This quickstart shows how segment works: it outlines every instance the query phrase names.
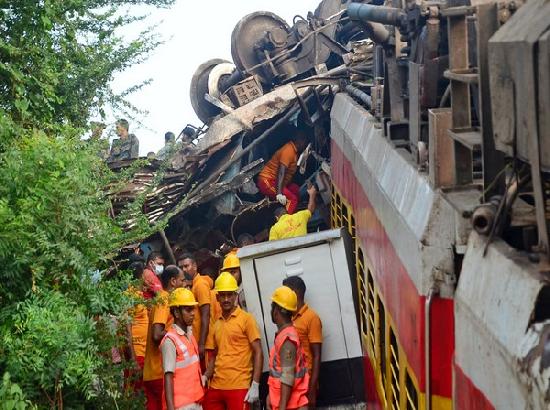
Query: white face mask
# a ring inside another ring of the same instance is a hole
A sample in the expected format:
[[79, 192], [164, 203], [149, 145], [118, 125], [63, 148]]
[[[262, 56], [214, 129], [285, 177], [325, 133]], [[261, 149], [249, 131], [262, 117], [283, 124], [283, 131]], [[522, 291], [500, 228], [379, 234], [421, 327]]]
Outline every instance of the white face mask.
[[163, 273], [164, 267], [163, 265], [155, 265], [155, 272], [157, 275], [161, 275]]

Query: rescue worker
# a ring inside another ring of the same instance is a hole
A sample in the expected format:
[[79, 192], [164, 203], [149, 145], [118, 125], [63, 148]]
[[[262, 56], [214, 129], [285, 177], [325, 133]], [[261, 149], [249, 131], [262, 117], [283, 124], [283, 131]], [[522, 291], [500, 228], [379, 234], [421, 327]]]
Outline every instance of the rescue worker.
[[197, 270], [197, 265], [196, 261], [192, 255], [188, 254], [182, 257], [181, 262], [186, 279], [192, 281], [192, 287], [191, 289], [198, 304], [195, 308], [196, 312], [192, 327], [193, 334], [197, 340], [201, 359], [202, 362], [204, 358], [206, 340], [209, 329], [212, 298], [211, 300], [210, 284], [207, 278], [203, 277]]
[[164, 136], [165, 142], [165, 146], [160, 149], [156, 155], [156, 159], [161, 160], [162, 160], [166, 159], [167, 155], [173, 151], [174, 150], [175, 142], [175, 134], [172, 132], [166, 132]]
[[165, 335], [160, 344], [164, 374], [165, 409], [170, 410], [201, 410], [203, 406], [199, 404], [204, 396], [197, 341], [189, 330], [195, 315], [195, 307], [197, 303], [192, 292], [184, 288], [178, 288], [171, 293], [169, 301], [170, 310], [174, 323]]
[[215, 323], [207, 341], [209, 361], [205, 374], [205, 378], [210, 381], [210, 387], [206, 394], [203, 406], [205, 410], [248, 410], [249, 404], [259, 400], [259, 384], [263, 362], [263, 358], [258, 327], [253, 316], [236, 305], [238, 285], [234, 277], [227, 272], [222, 272], [215, 282], [215, 288], [218, 300], [221, 306], [222, 314]]
[[239, 259], [236, 255], [236, 252], [229, 252], [225, 257], [223, 263], [222, 270], [230, 273], [236, 280], [239, 287], [237, 291], [238, 295], [236, 303], [242, 308], [246, 310], [246, 303], [244, 295], [244, 290], [242, 287], [242, 279]]
[[286, 206], [287, 214], [292, 214], [295, 212], [299, 202], [299, 187], [292, 180], [297, 168], [297, 163], [299, 156], [307, 146], [307, 135], [302, 132], [298, 131], [295, 139], [287, 143], [276, 152], [260, 172], [257, 182], [257, 186], [261, 193], [273, 200], [277, 200], [282, 206]]
[[307, 209], [293, 214], [289, 214], [284, 207], [280, 207], [275, 210], [275, 217], [277, 221], [270, 229], [269, 240], [275, 240], [302, 236], [307, 234], [307, 225], [316, 207], [316, 198], [317, 190], [313, 184], [309, 184], [307, 190], [309, 197]]
[[274, 344], [271, 349], [269, 361], [270, 373], [268, 380], [269, 391], [266, 404], [268, 409], [274, 410], [301, 409], [306, 409], [308, 404], [307, 396], [309, 383], [309, 375], [306, 367], [304, 355], [296, 328], [292, 325], [292, 314], [297, 311], [297, 296], [290, 288], [283, 286], [276, 289], [272, 296], [271, 316], [278, 329], [275, 338]]
[[308, 392], [308, 396], [309, 408], [313, 410], [316, 406], [321, 359], [322, 347], [322, 323], [318, 314], [305, 303], [305, 299], [306, 285], [300, 276], [291, 276], [283, 279], [283, 285], [288, 287], [296, 293], [297, 297], [297, 310], [292, 319], [299, 336], [300, 342], [306, 358], [306, 364], [310, 378]]
[[169, 265], [164, 270], [161, 276], [161, 280], [163, 288], [158, 294], [149, 315], [149, 325], [145, 355], [145, 360], [143, 374], [144, 387], [146, 398], [146, 406], [147, 410], [161, 410], [163, 401], [163, 383], [164, 375], [162, 365], [162, 359], [159, 347], [160, 343], [166, 334], [166, 330], [170, 328], [173, 322], [169, 307], [169, 293], [178, 288], [183, 287], [184, 279], [183, 273], [176, 265]]
[[156, 251], [152, 251], [148, 256], [146, 266], [143, 272], [144, 298], [149, 299], [154, 298], [157, 294], [159, 292], [163, 289], [159, 276], [163, 273], [165, 261], [161, 253]]
[[[128, 383], [136, 391], [142, 389], [142, 374], [144, 366], [145, 354], [149, 321], [148, 312], [147, 308], [143, 302], [143, 292], [134, 286], [130, 286], [126, 292], [130, 296], [135, 300], [135, 305], [128, 311], [132, 322], [128, 324], [127, 332], [129, 337], [129, 356], [132, 367], [125, 371], [125, 378]], [[129, 268], [133, 273], [134, 279], [142, 282], [144, 267], [143, 262], [137, 261], [130, 264]]]
[[129, 159], [134, 159], [139, 157], [139, 141], [134, 134], [129, 134], [129, 122], [125, 119], [119, 119], [116, 123], [116, 133], [119, 138], [113, 140], [108, 160], [108, 162], [111, 162]]

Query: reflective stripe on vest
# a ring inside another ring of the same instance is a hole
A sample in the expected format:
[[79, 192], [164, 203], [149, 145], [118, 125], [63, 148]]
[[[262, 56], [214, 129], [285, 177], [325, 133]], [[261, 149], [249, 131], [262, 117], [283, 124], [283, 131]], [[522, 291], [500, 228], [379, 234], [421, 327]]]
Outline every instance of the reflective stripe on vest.
[[276, 336], [274, 345], [271, 349], [269, 362], [270, 368], [270, 376], [268, 380], [270, 398], [273, 409], [277, 410], [279, 406], [281, 389], [281, 385], [282, 367], [280, 361], [280, 351], [284, 342], [288, 339], [296, 345], [295, 375], [294, 383], [291, 394], [287, 403], [287, 408], [292, 409], [301, 407], [307, 405], [307, 394], [309, 387], [309, 375], [307, 371], [305, 356], [300, 344], [297, 332], [294, 326], [290, 326], [280, 331]]
[[[169, 338], [174, 344], [176, 348], [176, 362], [173, 381], [174, 400], [174, 404], [176, 408], [199, 402], [204, 397], [204, 390], [202, 386], [200, 366], [197, 343], [192, 335], [189, 339], [185, 336], [181, 336], [171, 329], [166, 334], [161, 342], [161, 346]], [[163, 398], [162, 403], [165, 409], [165, 399]]]

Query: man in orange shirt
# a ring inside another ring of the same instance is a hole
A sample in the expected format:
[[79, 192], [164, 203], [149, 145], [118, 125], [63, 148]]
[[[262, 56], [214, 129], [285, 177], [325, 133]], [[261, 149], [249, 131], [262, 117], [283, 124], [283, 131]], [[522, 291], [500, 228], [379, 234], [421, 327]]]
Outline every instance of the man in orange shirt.
[[283, 285], [293, 290], [297, 296], [297, 310], [293, 317], [293, 322], [299, 336], [300, 342], [306, 356], [306, 364], [310, 376], [308, 395], [309, 408], [314, 409], [316, 405], [317, 392], [321, 361], [322, 341], [322, 323], [317, 313], [307, 305], [304, 301], [306, 286], [303, 280], [298, 276], [290, 276], [283, 280]]
[[165, 268], [161, 278], [163, 289], [157, 295], [149, 316], [149, 326], [145, 354], [145, 360], [143, 374], [144, 387], [146, 398], [146, 404], [147, 410], [162, 410], [163, 386], [163, 382], [164, 374], [162, 366], [162, 359], [159, 345], [168, 330], [173, 323], [173, 318], [170, 313], [169, 304], [169, 293], [178, 288], [183, 287], [184, 281], [184, 276], [182, 271], [177, 266], [171, 265]]
[[171, 293], [169, 304], [174, 323], [162, 340], [160, 346], [162, 355], [164, 375], [165, 402], [167, 410], [202, 410], [200, 403], [204, 395], [197, 343], [194, 337], [188, 330], [192, 324], [197, 303], [191, 291], [185, 288], [178, 288]]
[[299, 156], [305, 149], [308, 141], [307, 136], [302, 132], [298, 132], [295, 139], [287, 143], [276, 152], [263, 168], [258, 177], [257, 186], [261, 193], [273, 200], [277, 200], [281, 205], [286, 206], [287, 211], [290, 215], [294, 213], [299, 203], [299, 186], [291, 182], [297, 168], [297, 163]]
[[182, 267], [186, 279], [192, 281], [192, 287], [191, 289], [198, 304], [196, 308], [195, 316], [192, 327], [192, 331], [197, 341], [200, 355], [202, 361], [204, 360], [205, 346], [210, 324], [211, 306], [213, 299], [211, 293], [211, 288], [209, 278], [203, 276], [198, 273], [196, 261], [192, 255], [188, 254], [181, 258]]
[[242, 310], [236, 303], [238, 286], [234, 277], [229, 272], [222, 272], [216, 280], [215, 285], [218, 300], [221, 306], [222, 314], [215, 323], [212, 331], [208, 337], [207, 345], [209, 361], [205, 375], [206, 379], [211, 379], [209, 389], [205, 397], [203, 405], [204, 410], [248, 410], [249, 404], [259, 400], [259, 384], [262, 368], [263, 358], [258, 327], [252, 315]]
[[[128, 325], [129, 345], [129, 356], [134, 369], [128, 369], [125, 373], [125, 377], [129, 380], [134, 390], [140, 390], [142, 387], [142, 374], [144, 366], [146, 344], [149, 321], [147, 307], [143, 304], [144, 300], [142, 291], [132, 286], [126, 291], [135, 301], [135, 305], [128, 311], [132, 319]], [[144, 262], [138, 261], [130, 264], [129, 268], [134, 274], [134, 279], [142, 281], [144, 266]]]

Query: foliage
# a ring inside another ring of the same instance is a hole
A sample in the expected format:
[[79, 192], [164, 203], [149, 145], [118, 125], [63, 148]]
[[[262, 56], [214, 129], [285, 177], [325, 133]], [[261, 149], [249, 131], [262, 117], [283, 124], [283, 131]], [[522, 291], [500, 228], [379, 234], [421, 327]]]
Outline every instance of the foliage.
[[[174, 0], [20, 0], [16, 2], [0, 0], [0, 375], [4, 375], [0, 388], [0, 410], [10, 408], [134, 408], [139, 401], [123, 388], [122, 370], [126, 363], [113, 361], [111, 349], [124, 345], [128, 310], [134, 302], [124, 292], [131, 279], [119, 272], [113, 259], [123, 245], [147, 236], [157, 228], [148, 226], [140, 215], [139, 203], [132, 204], [131, 212], [139, 223], [129, 231], [121, 228], [121, 221], [112, 217], [112, 205], [106, 193], [127, 182], [130, 173], [114, 175], [99, 157], [100, 141], [85, 141], [81, 139], [91, 115], [101, 114], [108, 105], [130, 106], [122, 96], [114, 95], [109, 85], [114, 73], [140, 61], [159, 43], [152, 29], [146, 29], [132, 41], [125, 41], [118, 30], [143, 18], [127, 14], [128, 7], [138, 5], [169, 6]], [[102, 280], [93, 276], [95, 271], [102, 271]]]
[[26, 400], [23, 392], [19, 385], [11, 381], [11, 377], [9, 373], [5, 373], [0, 384], [0, 410], [21, 410], [37, 408], [31, 404], [30, 401]]
[[99, 112], [107, 102], [121, 102], [108, 88], [113, 74], [141, 61], [159, 42], [152, 29], [144, 29], [134, 41], [126, 42], [120, 38], [119, 30], [129, 24], [141, 21], [144, 17], [126, 14], [122, 7], [143, 4], [157, 6], [169, 6], [174, 0], [46, 0], [39, 2], [32, 0], [0, 1], [0, 107], [18, 123], [43, 129], [45, 127], [54, 129], [68, 123], [78, 126], [84, 126], [91, 111]]

